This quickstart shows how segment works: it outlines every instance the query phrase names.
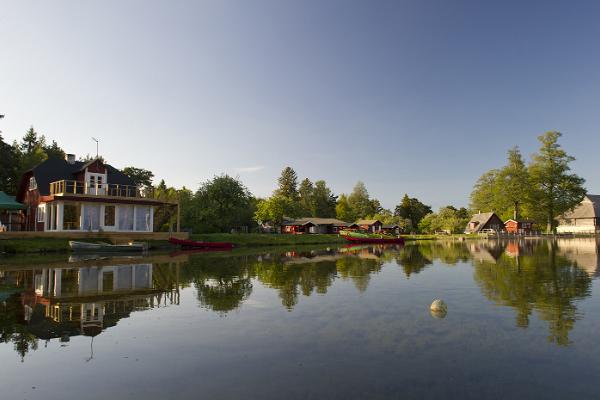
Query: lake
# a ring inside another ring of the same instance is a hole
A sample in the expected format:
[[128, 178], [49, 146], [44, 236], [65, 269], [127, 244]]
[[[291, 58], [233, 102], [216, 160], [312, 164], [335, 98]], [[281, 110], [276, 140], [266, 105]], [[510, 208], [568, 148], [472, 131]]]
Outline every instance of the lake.
[[[439, 242], [410, 243], [402, 247], [344, 247], [241, 249], [231, 252], [159, 254], [141, 257], [91, 257], [41, 256], [0, 258], [0, 398], [7, 399], [512, 399], [599, 398], [596, 379], [600, 378], [600, 346], [596, 345], [600, 330], [599, 243], [594, 239]], [[429, 307], [434, 298], [444, 299], [448, 307], [447, 314], [431, 313]]]

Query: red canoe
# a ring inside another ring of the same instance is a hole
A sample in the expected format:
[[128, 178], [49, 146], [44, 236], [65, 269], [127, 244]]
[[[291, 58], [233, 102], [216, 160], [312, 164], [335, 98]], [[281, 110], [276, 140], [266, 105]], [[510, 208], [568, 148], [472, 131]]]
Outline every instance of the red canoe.
[[187, 248], [189, 249], [193, 248], [198, 249], [209, 249], [207, 248], [216, 249], [232, 249], [234, 244], [227, 242], [205, 242], [189, 240], [185, 240], [173, 238], [170, 238], [169, 241], [172, 244], [179, 245], [183, 248]]
[[376, 244], [404, 244], [404, 238], [364, 238], [344, 236], [347, 241], [355, 243]]

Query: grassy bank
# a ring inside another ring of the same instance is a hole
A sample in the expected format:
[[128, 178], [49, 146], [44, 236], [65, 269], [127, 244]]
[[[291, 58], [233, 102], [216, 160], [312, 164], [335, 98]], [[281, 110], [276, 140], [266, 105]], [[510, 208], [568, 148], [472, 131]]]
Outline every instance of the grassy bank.
[[337, 235], [296, 235], [274, 234], [234, 234], [219, 233], [215, 234], [192, 234], [190, 240], [217, 242], [231, 242], [237, 247], [275, 246], [300, 245], [327, 244], [345, 243], [345, 240]]
[[[313, 245], [344, 243], [344, 239], [334, 235], [290, 235], [268, 234], [195, 234], [189, 238], [193, 240], [217, 242], [231, 242], [237, 247], [280, 246]], [[69, 239], [61, 238], [33, 238], [29, 239], [12, 239], [0, 240], [0, 253], [13, 254], [58, 253], [65, 253], [70, 252]], [[147, 241], [151, 249], [171, 249], [174, 247], [166, 241]], [[91, 240], [77, 240], [90, 242], [101, 241], [111, 242], [110, 240], [100, 238]]]
[[[324, 234], [314, 235], [255, 234], [238, 234], [216, 233], [214, 234], [192, 234], [190, 239], [199, 241], [220, 242], [231, 242], [237, 247], [285, 246], [318, 245], [343, 244], [346, 240], [336, 235], [328, 235]], [[66, 253], [70, 251], [68, 243], [69, 239], [39, 238], [29, 239], [12, 239], [0, 240], [0, 253], [15, 254], [56, 253]], [[437, 240], [451, 240], [482, 239], [475, 235], [403, 235], [407, 241]], [[174, 248], [166, 241], [147, 241], [151, 249], [161, 250], [168, 250]], [[111, 242], [110, 240], [100, 238], [91, 240], [81, 240], [90, 242], [99, 241]]]

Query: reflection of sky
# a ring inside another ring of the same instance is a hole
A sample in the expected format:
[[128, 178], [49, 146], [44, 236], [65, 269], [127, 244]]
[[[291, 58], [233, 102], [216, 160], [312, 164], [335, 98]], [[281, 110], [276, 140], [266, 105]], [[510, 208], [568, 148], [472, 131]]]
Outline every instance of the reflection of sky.
[[[593, 296], [598, 290], [598, 280], [593, 281], [592, 296], [577, 302], [579, 312], [586, 316], [577, 322], [571, 334], [573, 344], [567, 348], [549, 343], [547, 322], [538, 320], [534, 311], [528, 329], [515, 328], [515, 311], [509, 307], [497, 306], [483, 296], [473, 277], [473, 268], [468, 262], [450, 266], [437, 262], [407, 279], [402, 269], [394, 263], [386, 264], [380, 272], [372, 274], [367, 291], [359, 292], [351, 279], [336, 279], [325, 294], [301, 295], [291, 312], [283, 307], [277, 291], [253, 280], [253, 291], [248, 301], [232, 312], [220, 314], [199, 307], [196, 289], [182, 289], [180, 305], [134, 313], [94, 339], [94, 359], [86, 364], [91, 338], [74, 336], [65, 348], [56, 341], [49, 342], [47, 349], [29, 352], [23, 365], [10, 345], [0, 345], [0, 375], [4, 384], [2, 398], [60, 399], [149, 398], [371, 398], [383, 397], [424, 398], [565, 398], [578, 394], [585, 398], [595, 397], [594, 377], [600, 376], [600, 351], [594, 342], [600, 325], [599, 301]], [[444, 299], [448, 305], [448, 314], [444, 320], [432, 318], [428, 306], [435, 297]]]

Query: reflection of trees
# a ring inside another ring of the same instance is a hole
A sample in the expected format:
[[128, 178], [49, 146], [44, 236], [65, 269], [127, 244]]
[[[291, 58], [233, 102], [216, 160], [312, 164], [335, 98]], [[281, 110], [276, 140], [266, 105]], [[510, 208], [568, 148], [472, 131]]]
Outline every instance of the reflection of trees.
[[206, 308], [217, 312], [224, 313], [235, 309], [239, 307], [243, 301], [249, 297], [252, 291], [251, 277], [247, 269], [248, 262], [246, 257], [222, 257], [218, 258], [204, 257], [197, 257], [181, 271], [181, 282], [193, 282], [197, 290], [198, 299], [201, 305]]
[[282, 300], [282, 304], [290, 310], [297, 304], [300, 293], [305, 296], [309, 296], [315, 291], [318, 293], [323, 294], [327, 292], [327, 288], [333, 283], [336, 271], [336, 263], [333, 261], [311, 262], [299, 264], [286, 265], [276, 260], [257, 262], [254, 266], [254, 271], [257, 277], [262, 283], [279, 291], [279, 296]]
[[372, 273], [376, 273], [380, 271], [383, 265], [383, 261], [375, 259], [365, 259], [357, 257], [344, 257], [336, 260], [336, 268], [338, 273], [342, 278], [351, 279], [356, 287], [361, 292], [363, 292], [367, 289]]
[[420, 272], [428, 266], [432, 264], [432, 260], [424, 256], [420, 249], [421, 249], [421, 246], [415, 245], [407, 245], [399, 252], [396, 258], [396, 263], [403, 268], [405, 274], [408, 279], [411, 274], [415, 274]]
[[29, 332], [28, 328], [24, 321], [23, 308], [17, 296], [13, 295], [0, 305], [0, 342], [5, 343], [13, 342], [15, 351], [21, 356], [22, 362], [26, 354], [31, 350], [37, 350], [39, 341], [36, 336]]
[[467, 262], [471, 257], [468, 249], [464, 242], [446, 241], [435, 241], [419, 245], [419, 249], [424, 257], [430, 260], [439, 259], [444, 263], [450, 265], [454, 265], [460, 262]]
[[484, 295], [498, 304], [513, 307], [517, 311], [516, 324], [521, 327], [527, 327], [532, 310], [536, 310], [541, 319], [548, 322], [550, 334], [547, 340], [562, 345], [569, 345], [569, 333], [572, 329], [577, 318], [577, 310], [574, 302], [589, 295], [591, 287], [591, 279], [584, 271], [574, 266], [564, 258], [556, 254], [556, 246], [545, 242], [536, 246], [528, 255], [512, 258], [505, 255], [499, 258], [496, 264], [486, 263], [474, 263], [474, 279], [479, 284]]

